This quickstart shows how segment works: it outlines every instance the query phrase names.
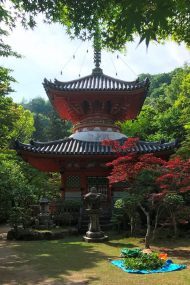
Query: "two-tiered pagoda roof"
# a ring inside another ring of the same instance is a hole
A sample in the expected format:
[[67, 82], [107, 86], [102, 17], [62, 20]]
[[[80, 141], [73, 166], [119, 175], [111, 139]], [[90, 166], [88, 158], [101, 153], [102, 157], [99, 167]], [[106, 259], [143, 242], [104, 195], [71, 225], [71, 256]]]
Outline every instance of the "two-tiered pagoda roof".
[[[146, 79], [141, 82], [137, 80], [130, 82], [125, 81], [108, 76], [104, 74], [99, 66], [100, 62], [100, 53], [95, 52], [95, 67], [90, 75], [75, 80], [64, 82], [56, 80], [52, 82], [45, 79], [43, 84], [47, 94], [52, 104], [62, 119], [70, 120], [74, 124], [74, 134], [67, 138], [61, 140], [44, 143], [40, 142], [31, 142], [31, 144], [23, 144], [19, 142], [16, 143], [17, 152], [27, 161], [35, 167], [45, 171], [59, 171], [63, 166], [69, 157], [73, 160], [89, 157], [89, 160], [102, 157], [103, 161], [105, 162], [114, 158], [115, 154], [109, 146], [102, 145], [101, 141], [105, 139], [119, 140], [122, 144], [127, 139], [126, 135], [122, 134], [115, 122], [131, 119], [135, 119], [141, 109], [147, 94], [150, 80]], [[176, 142], [167, 143], [163, 142], [147, 142], [139, 141], [131, 152], [136, 152], [141, 154], [148, 153], [155, 153], [156, 155], [167, 156], [173, 151], [176, 146]]]

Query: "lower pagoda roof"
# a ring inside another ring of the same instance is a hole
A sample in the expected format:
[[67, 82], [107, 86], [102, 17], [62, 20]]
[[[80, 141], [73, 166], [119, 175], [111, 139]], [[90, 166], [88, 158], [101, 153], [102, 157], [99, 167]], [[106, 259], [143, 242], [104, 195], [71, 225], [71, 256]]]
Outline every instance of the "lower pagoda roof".
[[[15, 144], [15, 148], [18, 153], [34, 153], [39, 155], [52, 156], [65, 156], [69, 155], [73, 156], [80, 155], [84, 156], [87, 155], [114, 155], [115, 153], [110, 146], [101, 145], [103, 143], [96, 141], [84, 141], [71, 138], [66, 138], [64, 139], [47, 142], [35, 142], [33, 141], [29, 144], [24, 144], [18, 141], [17, 140]], [[151, 153], [159, 153], [172, 152], [177, 146], [177, 141], [167, 142], [167, 143], [162, 141], [152, 142], [138, 141], [135, 146], [131, 148], [131, 152], [136, 152], [140, 154]], [[119, 139], [120, 143], [123, 144], [127, 139]]]

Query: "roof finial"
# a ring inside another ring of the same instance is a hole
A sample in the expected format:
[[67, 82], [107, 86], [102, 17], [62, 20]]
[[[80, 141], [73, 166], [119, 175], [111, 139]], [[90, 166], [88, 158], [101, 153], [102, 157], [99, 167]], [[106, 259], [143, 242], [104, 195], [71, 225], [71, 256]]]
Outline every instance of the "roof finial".
[[101, 48], [99, 35], [96, 34], [94, 37], [94, 59], [95, 67], [98, 68], [100, 67], [101, 59]]
[[99, 27], [98, 26], [94, 35], [94, 44], [93, 42], [94, 49], [94, 60], [95, 68], [93, 70], [93, 74], [99, 75], [100, 74], [101, 76], [102, 72], [102, 69], [100, 68], [101, 60], [101, 40]]

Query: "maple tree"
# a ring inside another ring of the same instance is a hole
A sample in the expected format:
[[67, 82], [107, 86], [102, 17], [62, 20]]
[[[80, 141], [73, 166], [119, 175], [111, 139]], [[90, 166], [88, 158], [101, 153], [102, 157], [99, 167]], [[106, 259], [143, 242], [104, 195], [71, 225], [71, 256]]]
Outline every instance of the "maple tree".
[[162, 193], [175, 192], [184, 193], [188, 191], [190, 191], [190, 159], [186, 160], [182, 160], [179, 156], [175, 158], [170, 160], [166, 162], [164, 166], [162, 176], [158, 177], [157, 182], [162, 190]]
[[[175, 213], [182, 198], [181, 194], [190, 191], [190, 159], [186, 160], [182, 160], [180, 157], [176, 157], [168, 161], [166, 161], [158, 157], [151, 153], [149, 154], [139, 154], [136, 147], [139, 143], [139, 138], [129, 138], [122, 143], [117, 141], [104, 140], [102, 144], [111, 147], [112, 151], [116, 153], [116, 158], [111, 162], [107, 163], [107, 166], [112, 167], [110, 175], [108, 178], [110, 184], [126, 181], [128, 182], [128, 186], [125, 190], [131, 193], [135, 193], [135, 187], [139, 189], [139, 194], [141, 194], [141, 198], [138, 202], [138, 205], [146, 216], [147, 222], [147, 230], [145, 238], [145, 247], [150, 248], [150, 233], [151, 235], [150, 226], [150, 211], [152, 206], [158, 204], [156, 216], [158, 216], [161, 204], [166, 205], [170, 213], [175, 233], [176, 235], [177, 230]], [[158, 188], [150, 188], [151, 179], [153, 179]], [[148, 175], [152, 176], [148, 182]], [[151, 202], [148, 207], [147, 201]]]
[[93, 38], [99, 24], [102, 41], [102, 45], [110, 49], [115, 50], [122, 49], [127, 42], [133, 41], [134, 37], [139, 36], [139, 43], [144, 41], [148, 47], [150, 41], [159, 42], [169, 39], [175, 40], [178, 43], [183, 42], [190, 47], [190, 41], [189, 34], [190, 28], [189, 19], [190, 11], [189, 0], [170, 0], [166, 1], [160, 0], [143, 0], [139, 1], [135, 0], [129, 0], [125, 1], [121, 0], [95, 0], [97, 1], [82, 0], [78, 1], [74, 0], [42, 0], [38, 1], [30, 0], [2, 0], [0, 6], [0, 20], [13, 28], [20, 19], [23, 26], [35, 27], [36, 23], [36, 16], [39, 14], [44, 17], [47, 23], [56, 22], [65, 26], [67, 31], [71, 38], [76, 37], [86, 40]]
[[[111, 162], [107, 163], [107, 166], [112, 167], [111, 173], [108, 177], [110, 185], [119, 182], [126, 181], [129, 183], [129, 187], [126, 190], [130, 192], [134, 186], [135, 182], [140, 174], [144, 171], [159, 171], [161, 166], [165, 165], [165, 161], [151, 153], [149, 154], [139, 154], [136, 149], [139, 142], [139, 138], [129, 138], [122, 143], [117, 141], [106, 140], [102, 142], [102, 144], [111, 147], [112, 151], [116, 152], [116, 158]], [[150, 248], [151, 224], [150, 210], [147, 206], [145, 207], [143, 203], [146, 199], [146, 203], [149, 198], [150, 198], [152, 193], [150, 189], [149, 185], [144, 185], [144, 191], [139, 191], [141, 195], [141, 199], [139, 200], [138, 205], [145, 215], [147, 223], [147, 229], [145, 239], [145, 248]]]
[[113, 152], [117, 153], [117, 157], [111, 162], [107, 163], [107, 167], [108, 166], [112, 167], [111, 173], [108, 177], [110, 185], [112, 184], [123, 181], [133, 182], [134, 180], [141, 171], [147, 169], [151, 170], [156, 169], [160, 166], [164, 165], [166, 162], [162, 159], [158, 157], [151, 153], [147, 154], [139, 154], [136, 149], [139, 142], [139, 138], [129, 138], [122, 144], [117, 141], [105, 140], [101, 143], [104, 145], [110, 146]]

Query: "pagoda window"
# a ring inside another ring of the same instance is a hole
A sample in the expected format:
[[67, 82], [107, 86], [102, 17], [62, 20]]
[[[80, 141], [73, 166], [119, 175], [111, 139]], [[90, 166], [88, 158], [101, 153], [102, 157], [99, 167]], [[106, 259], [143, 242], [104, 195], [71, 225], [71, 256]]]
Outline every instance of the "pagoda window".
[[108, 179], [107, 177], [95, 176], [91, 176], [87, 178], [88, 184], [88, 190], [89, 192], [92, 187], [95, 187], [98, 193], [101, 193], [105, 195], [105, 199], [107, 199], [108, 193]]
[[96, 100], [95, 102], [94, 100], [93, 107], [94, 112], [98, 112], [101, 111], [102, 107], [102, 103], [98, 100]]
[[90, 111], [90, 107], [89, 102], [85, 100], [84, 102], [83, 100], [82, 107], [84, 114], [88, 114]]
[[66, 181], [66, 188], [69, 189], [79, 189], [80, 187], [80, 176], [67, 176]]
[[105, 104], [105, 112], [108, 114], [112, 113], [111, 112], [112, 107], [112, 103], [109, 101], [108, 100]]

